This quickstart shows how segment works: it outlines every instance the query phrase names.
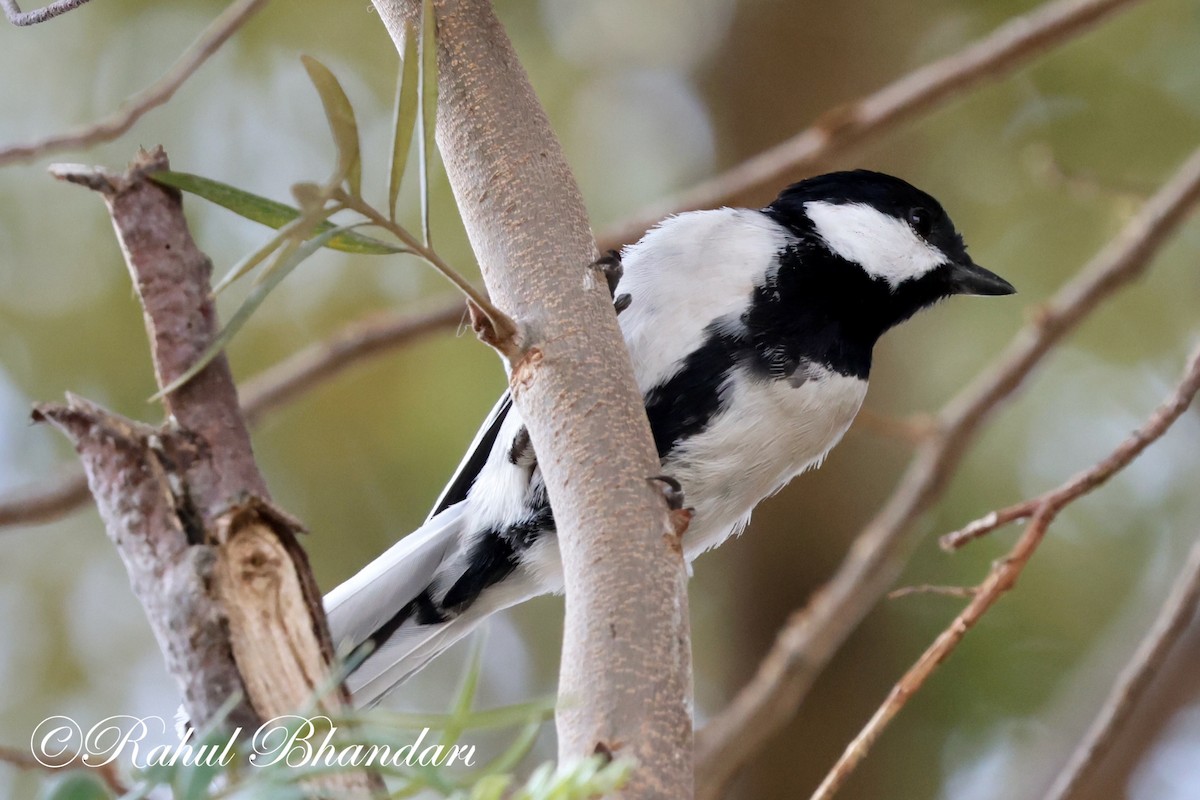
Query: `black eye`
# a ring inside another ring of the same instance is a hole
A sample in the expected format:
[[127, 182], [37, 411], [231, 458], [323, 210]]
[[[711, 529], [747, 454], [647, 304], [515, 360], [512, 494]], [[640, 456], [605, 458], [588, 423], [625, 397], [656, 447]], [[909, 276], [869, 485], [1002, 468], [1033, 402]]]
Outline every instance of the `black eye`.
[[923, 237], [928, 237], [931, 232], [933, 224], [933, 219], [932, 215], [928, 210], [918, 207], [910, 210], [908, 216], [908, 220], [910, 224], [917, 233]]

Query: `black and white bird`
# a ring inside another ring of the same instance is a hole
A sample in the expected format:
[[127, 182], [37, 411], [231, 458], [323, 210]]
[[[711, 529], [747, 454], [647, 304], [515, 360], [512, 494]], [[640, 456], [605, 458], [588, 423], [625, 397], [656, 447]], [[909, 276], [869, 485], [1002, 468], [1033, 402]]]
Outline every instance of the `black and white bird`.
[[[688, 561], [741, 531], [755, 506], [804, 470], [818, 465], [850, 426], [865, 397], [874, 344], [885, 331], [939, 300], [955, 294], [1002, 295], [1015, 292], [1011, 284], [973, 262], [951, 220], [934, 198], [896, 177], [862, 170], [821, 175], [789, 186], [765, 209], [726, 208], [680, 214], [667, 219], [622, 253], [623, 275], [616, 290], [622, 330], [665, 474], [677, 479], [694, 514], [683, 543]], [[506, 393], [488, 419], [425, 524], [324, 598], [334, 639], [342, 648], [374, 645], [347, 679], [357, 705], [369, 707], [490, 614], [540, 594], [562, 591], [562, 572], [552, 511], [527, 432]]]

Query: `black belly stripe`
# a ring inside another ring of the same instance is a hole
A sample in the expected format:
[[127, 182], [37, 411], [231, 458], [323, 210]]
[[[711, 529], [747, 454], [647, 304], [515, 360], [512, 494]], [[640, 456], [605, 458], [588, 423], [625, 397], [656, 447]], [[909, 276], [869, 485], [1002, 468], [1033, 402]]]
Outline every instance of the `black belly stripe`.
[[688, 356], [682, 368], [666, 381], [647, 392], [645, 396], [646, 409], [659, 458], [664, 460], [677, 443], [701, 432], [723, 407], [720, 390], [735, 362], [735, 355], [740, 345], [734, 337], [711, 330], [703, 345]]

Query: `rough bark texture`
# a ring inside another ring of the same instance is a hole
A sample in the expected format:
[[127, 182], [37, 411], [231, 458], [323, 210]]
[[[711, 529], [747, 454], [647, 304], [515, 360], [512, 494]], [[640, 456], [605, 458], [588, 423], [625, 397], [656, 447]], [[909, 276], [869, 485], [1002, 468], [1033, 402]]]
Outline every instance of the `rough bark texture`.
[[[134, 593], [143, 606], [171, 674], [180, 686], [188, 713], [200, 724], [206, 723], [235, 691], [243, 691], [243, 683], [232, 656], [223, 618], [208, 591], [217, 557], [214, 547], [190, 544], [189, 515], [180, 512], [179, 499], [169, 477], [173, 467], [157, 430], [111, 414], [79, 398], [70, 397], [67, 406], [39, 406], [34, 419], [49, 421], [71, 438], [83, 462], [88, 479], [107, 531], [126, 567]], [[227, 724], [252, 730], [262, 722], [247, 699], [232, 710]]]
[[[603, 280], [586, 267], [597, 254], [580, 195], [557, 141], [504, 32], [486, 0], [440, 0], [434, 4], [438, 18], [439, 101], [437, 139], [473, 247], [494, 302], [521, 324], [523, 354], [512, 366], [510, 383], [516, 404], [528, 426], [548, 487], [561, 540], [566, 580], [566, 626], [557, 718], [561, 759], [568, 760], [603, 750], [637, 759], [639, 766], [626, 797], [691, 797], [691, 688], [685, 568], [674, 543], [673, 521], [661, 495], [645, 478], [659, 472], [652, 439]], [[417, 31], [421, 3], [416, 0], [374, 0], [386, 25], [399, 46], [408, 24]]]
[[[265, 482], [255, 463], [249, 437], [226, 360], [222, 355], [166, 400], [169, 421], [159, 429], [126, 420], [73, 397], [66, 406], [44, 405], [34, 413], [65, 432], [76, 445], [109, 535], [119, 551], [171, 672], [181, 687], [189, 717], [198, 725], [208, 724], [235, 691], [243, 695], [225, 724], [251, 733], [265, 720], [309, 706], [317, 692], [325, 692], [317, 706], [328, 713], [344, 710], [349, 699], [344, 689], [328, 692], [333, 651], [315, 582], [296, 536], [300, 526], [269, 505]], [[211, 263], [190, 238], [178, 193], [155, 184], [145, 176], [168, 165], [162, 150], [140, 154], [127, 174], [119, 177], [91, 169], [59, 168], [55, 175], [101, 192], [105, 199], [143, 309], [159, 386], [165, 386], [184, 373], [208, 346], [219, 327], [210, 290]], [[383, 787], [377, 775], [350, 771], [313, 780], [314, 789], [362, 798]]]

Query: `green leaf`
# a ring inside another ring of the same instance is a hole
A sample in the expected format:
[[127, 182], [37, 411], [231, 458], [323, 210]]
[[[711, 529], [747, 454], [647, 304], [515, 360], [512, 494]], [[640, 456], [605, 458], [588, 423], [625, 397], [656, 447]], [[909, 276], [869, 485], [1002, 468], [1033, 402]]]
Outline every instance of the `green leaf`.
[[532, 749], [536, 742], [545, 721], [541, 716], [531, 717], [506, 750], [486, 765], [483, 770], [486, 774], [501, 774], [513, 771], [517, 765]]
[[417, 54], [418, 33], [406, 24], [402, 67], [398, 81], [393, 126], [393, 148], [391, 156], [388, 196], [389, 218], [395, 222], [397, 201], [413, 136], [417, 116], [420, 91], [417, 82], [419, 78], [419, 58]]
[[208, 347], [181, 376], [152, 396], [151, 401], [157, 400], [183, 386], [200, 372], [220, 353], [272, 290], [297, 266], [326, 244], [334, 237], [364, 223], [333, 228], [298, 246], [288, 247], [281, 251], [277, 261], [269, 266], [266, 279], [252, 289], [238, 309]]
[[[186, 172], [160, 171], [151, 176], [156, 182], [192, 194], [229, 210], [245, 218], [271, 228], [278, 229], [300, 217], [301, 213], [298, 209], [245, 191], [224, 183]], [[330, 249], [359, 254], [379, 255], [411, 252], [408, 248], [353, 232], [347, 232], [334, 237], [327, 245]], [[316, 230], [323, 232], [336, 226], [325, 221]]]
[[472, 648], [467, 667], [463, 676], [450, 712], [450, 720], [443, 730], [439, 743], [445, 746], [454, 745], [468, 726], [482, 671], [482, 654], [485, 636], [481, 631], [472, 642]]
[[71, 771], [55, 782], [50, 790], [42, 796], [47, 800], [111, 800], [112, 796], [103, 782], [92, 773], [81, 771]]
[[353, 109], [348, 98], [334, 74], [316, 59], [302, 54], [301, 59], [313, 84], [319, 93], [338, 153], [337, 183], [344, 179], [352, 195], [361, 197], [361, 164], [358, 131]]
[[421, 205], [421, 222], [423, 242], [426, 247], [430, 247], [430, 205], [429, 166], [430, 154], [435, 146], [436, 115], [438, 86], [437, 63], [436, 19], [432, 0], [424, 0], [422, 10], [423, 29], [419, 44], [420, 73], [419, 78], [419, 88], [420, 92], [419, 113], [422, 136], [419, 142], [419, 153]]
[[261, 246], [243, 258], [228, 271], [213, 288], [214, 293], [220, 293], [232, 283], [252, 270], [287, 241], [295, 236], [297, 231], [304, 226], [305, 221], [303, 217], [298, 217], [280, 228], [277, 233]]
[[492, 774], [483, 777], [472, 787], [469, 800], [502, 800], [512, 781], [511, 776]]
[[[226, 770], [219, 762], [209, 765], [206, 759], [199, 759], [200, 763], [181, 764], [174, 781], [175, 797], [179, 800], [207, 800], [210, 796], [209, 788], [218, 774]], [[219, 753], [223, 742], [228, 738], [220, 731], [214, 731], [199, 741], [199, 745], [205, 748], [205, 752], [213, 752], [214, 746]]]

